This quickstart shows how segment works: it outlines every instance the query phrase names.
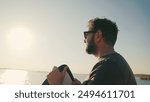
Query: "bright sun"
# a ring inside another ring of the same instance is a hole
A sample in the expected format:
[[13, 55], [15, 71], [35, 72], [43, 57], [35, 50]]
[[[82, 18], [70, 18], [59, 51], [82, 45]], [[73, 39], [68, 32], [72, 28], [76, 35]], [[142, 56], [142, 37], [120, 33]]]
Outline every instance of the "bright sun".
[[7, 37], [8, 41], [8, 43], [10, 46], [12, 48], [16, 50], [24, 50], [30, 48], [32, 44], [32, 39], [33, 41], [32, 36], [32, 34], [29, 30], [29, 29], [22, 27], [15, 27], [17, 28], [13, 28], [10, 32]]

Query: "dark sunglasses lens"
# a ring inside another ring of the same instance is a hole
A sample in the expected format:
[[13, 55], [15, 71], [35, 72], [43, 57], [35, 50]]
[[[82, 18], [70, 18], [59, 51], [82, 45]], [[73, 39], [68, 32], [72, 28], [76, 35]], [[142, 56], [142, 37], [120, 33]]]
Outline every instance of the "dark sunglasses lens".
[[84, 34], [84, 38], [86, 39], [88, 34], [93, 33], [95, 33], [95, 31], [85, 31]]

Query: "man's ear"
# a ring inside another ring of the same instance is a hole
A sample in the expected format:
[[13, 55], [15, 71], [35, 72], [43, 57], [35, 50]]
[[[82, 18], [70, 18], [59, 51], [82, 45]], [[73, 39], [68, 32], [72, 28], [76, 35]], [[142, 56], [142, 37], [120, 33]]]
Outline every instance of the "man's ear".
[[102, 32], [99, 30], [98, 30], [95, 35], [95, 40], [98, 44], [102, 39]]

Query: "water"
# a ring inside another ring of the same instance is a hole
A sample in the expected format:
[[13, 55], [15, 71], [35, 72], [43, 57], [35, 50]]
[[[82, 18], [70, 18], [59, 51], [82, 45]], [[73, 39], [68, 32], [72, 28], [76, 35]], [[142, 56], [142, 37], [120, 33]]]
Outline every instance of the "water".
[[[37, 71], [28, 71], [22, 70], [2, 69], [1, 67], [0, 72], [0, 84], [13, 85], [13, 84], [18, 85], [41, 85], [41, 83], [45, 80], [48, 73], [49, 72]], [[136, 77], [137, 84], [140, 85], [150, 85], [150, 81], [148, 80], [140, 80], [140, 78]], [[75, 78], [79, 79], [82, 83], [84, 80], [87, 76], [87, 74], [73, 74]]]

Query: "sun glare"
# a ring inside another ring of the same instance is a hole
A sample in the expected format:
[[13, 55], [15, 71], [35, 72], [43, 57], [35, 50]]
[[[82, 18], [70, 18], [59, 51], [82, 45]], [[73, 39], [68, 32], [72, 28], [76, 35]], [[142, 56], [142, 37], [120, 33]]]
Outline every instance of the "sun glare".
[[10, 30], [10, 32], [7, 37], [8, 41], [8, 43], [10, 46], [12, 48], [16, 50], [24, 50], [30, 48], [30, 47], [32, 44], [32, 34], [30, 30], [29, 32], [29, 29], [22, 27], [15, 27], [17, 28], [12, 28], [14, 29]]

